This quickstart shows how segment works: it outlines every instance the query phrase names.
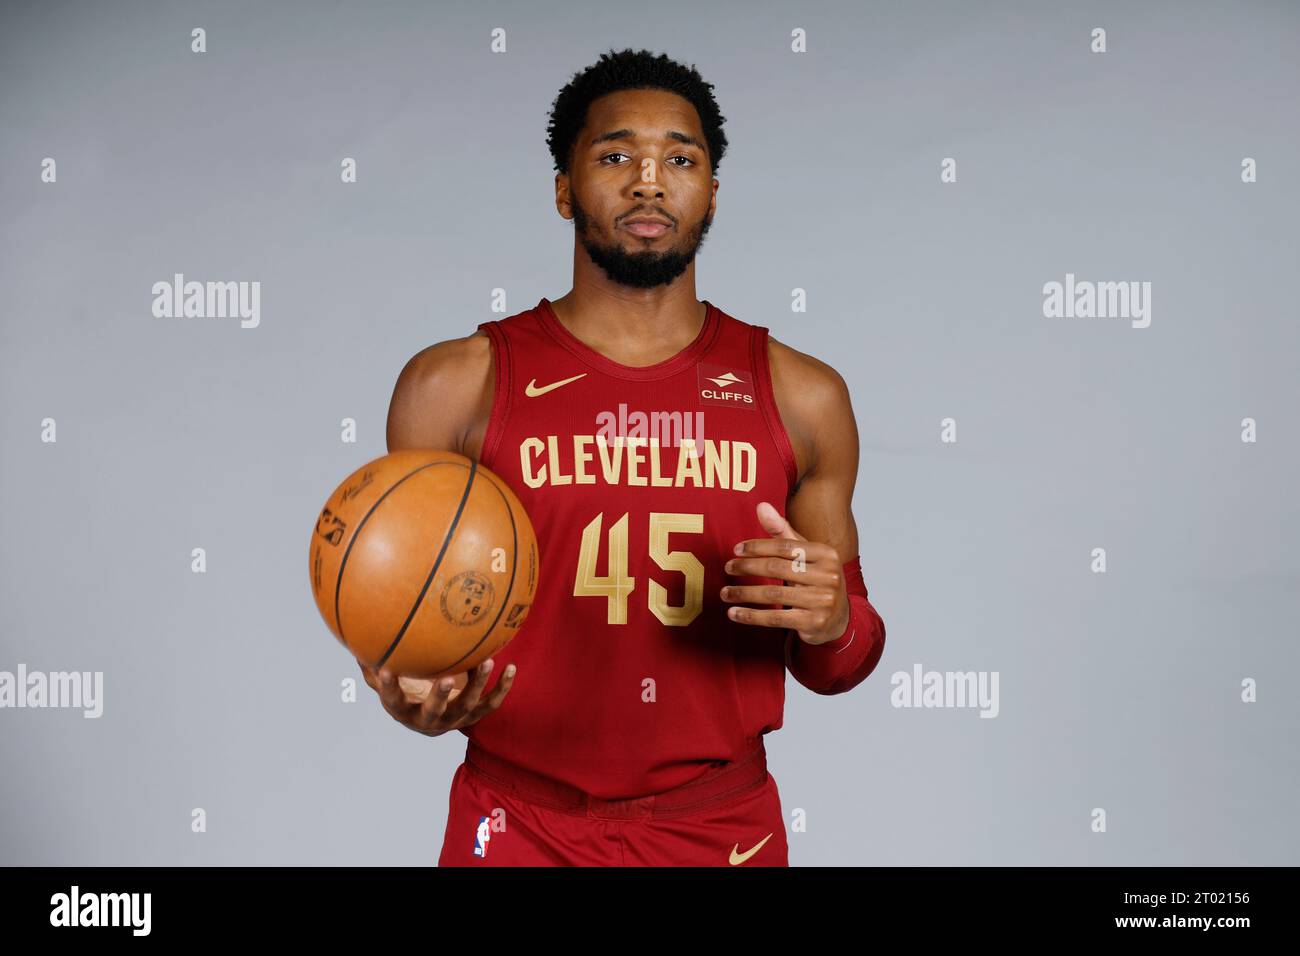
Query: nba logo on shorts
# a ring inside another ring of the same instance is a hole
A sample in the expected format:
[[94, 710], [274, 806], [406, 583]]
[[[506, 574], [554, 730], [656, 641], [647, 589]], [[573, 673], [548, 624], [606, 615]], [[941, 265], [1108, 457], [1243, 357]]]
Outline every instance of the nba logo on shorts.
[[490, 826], [488, 817], [484, 816], [479, 819], [476, 831], [474, 849], [474, 855], [480, 857], [485, 857], [487, 845], [490, 839]]

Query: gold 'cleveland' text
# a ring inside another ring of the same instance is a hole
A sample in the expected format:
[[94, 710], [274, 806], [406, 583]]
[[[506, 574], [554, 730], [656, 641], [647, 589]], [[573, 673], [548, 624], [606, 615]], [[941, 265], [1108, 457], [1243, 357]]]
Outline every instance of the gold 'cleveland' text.
[[571, 435], [571, 442], [555, 435], [530, 437], [521, 441], [519, 447], [522, 479], [530, 487], [597, 484], [657, 487], [679, 487], [690, 486], [749, 492], [756, 483], [757, 450], [749, 442], [704, 439], [701, 453], [694, 438], [681, 438], [678, 446], [661, 447], [657, 437], [616, 436], [611, 440], [602, 435]]

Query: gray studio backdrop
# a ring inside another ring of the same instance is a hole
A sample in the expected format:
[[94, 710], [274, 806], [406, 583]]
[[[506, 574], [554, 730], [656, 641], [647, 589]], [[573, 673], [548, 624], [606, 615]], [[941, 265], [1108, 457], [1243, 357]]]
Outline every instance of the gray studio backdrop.
[[[788, 677], [785, 726], [767, 741], [786, 816], [806, 815], [806, 832], [790, 833], [792, 864], [1297, 864], [1297, 715], [1299, 344], [1296, 284], [1300, 6], [1292, 3], [746, 3], [570, 4], [9, 2], [0, 13], [0, 499], [0, 672], [102, 672], [101, 717], [73, 708], [0, 708], [0, 864], [433, 864], [464, 737], [425, 738], [395, 724], [363, 683], [356, 704], [341, 701], [341, 683], [359, 673], [317, 616], [307, 580], [308, 536], [324, 498], [350, 470], [385, 451], [385, 415], [396, 373], [415, 351], [492, 319], [491, 290], [505, 289], [510, 314], [568, 290], [573, 231], [554, 211], [545, 117], [558, 87], [608, 47], [646, 47], [700, 67], [728, 118], [718, 217], [699, 260], [699, 294], [843, 372], [862, 433], [856, 510], [865, 578], [890, 634], [878, 671], [847, 696], [817, 697]], [[260, 319], [155, 317], [152, 286], [174, 277], [260, 283]], [[1044, 285], [1072, 281], [1150, 283], [1148, 320], [1045, 316]], [[893, 674], [997, 674], [998, 708], [898, 706]], [[340, 181], [346, 157], [357, 160], [357, 183]], [[341, 441], [342, 420], [356, 420], [357, 442]], [[192, 29], [206, 30], [206, 53], [192, 52]]]

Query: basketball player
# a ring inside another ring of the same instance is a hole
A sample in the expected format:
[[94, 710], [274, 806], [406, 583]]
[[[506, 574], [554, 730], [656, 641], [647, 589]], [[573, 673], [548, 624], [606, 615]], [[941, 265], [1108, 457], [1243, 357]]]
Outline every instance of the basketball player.
[[[763, 735], [782, 726], [786, 671], [819, 695], [847, 692], [871, 674], [883, 650], [885, 627], [866, 597], [851, 506], [858, 464], [857, 430], [844, 380], [831, 368], [695, 297], [695, 257], [716, 211], [717, 170], [727, 144], [712, 87], [693, 69], [649, 52], [611, 51], [559, 92], [550, 127], [557, 210], [574, 224], [573, 288], [566, 295], [425, 349], [410, 360], [397, 379], [388, 422], [388, 448], [450, 449], [479, 460], [514, 488], [531, 518], [541, 551], [539, 588], [520, 635], [473, 673], [408, 692], [391, 676], [362, 667], [390, 715], [432, 737], [457, 729], [469, 739], [465, 759], [454, 775], [440, 865], [788, 865], [786, 827], [775, 782], [766, 769]], [[676, 415], [684, 438], [636, 429], [638, 415]]]

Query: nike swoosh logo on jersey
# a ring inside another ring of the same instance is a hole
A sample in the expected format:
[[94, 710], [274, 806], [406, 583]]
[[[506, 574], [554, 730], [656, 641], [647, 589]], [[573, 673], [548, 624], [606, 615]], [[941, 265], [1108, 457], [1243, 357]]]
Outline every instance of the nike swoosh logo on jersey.
[[763, 847], [773, 834], [771, 832], [756, 845], [743, 853], [739, 853], [739, 846], [737, 842], [730, 854], [729, 861], [731, 865], [738, 865], [744, 863]]
[[583, 373], [543, 386], [537, 388], [535, 378], [530, 380], [526, 387], [525, 392], [528, 397], [534, 397], [539, 396], [584, 377], [588, 373]]

